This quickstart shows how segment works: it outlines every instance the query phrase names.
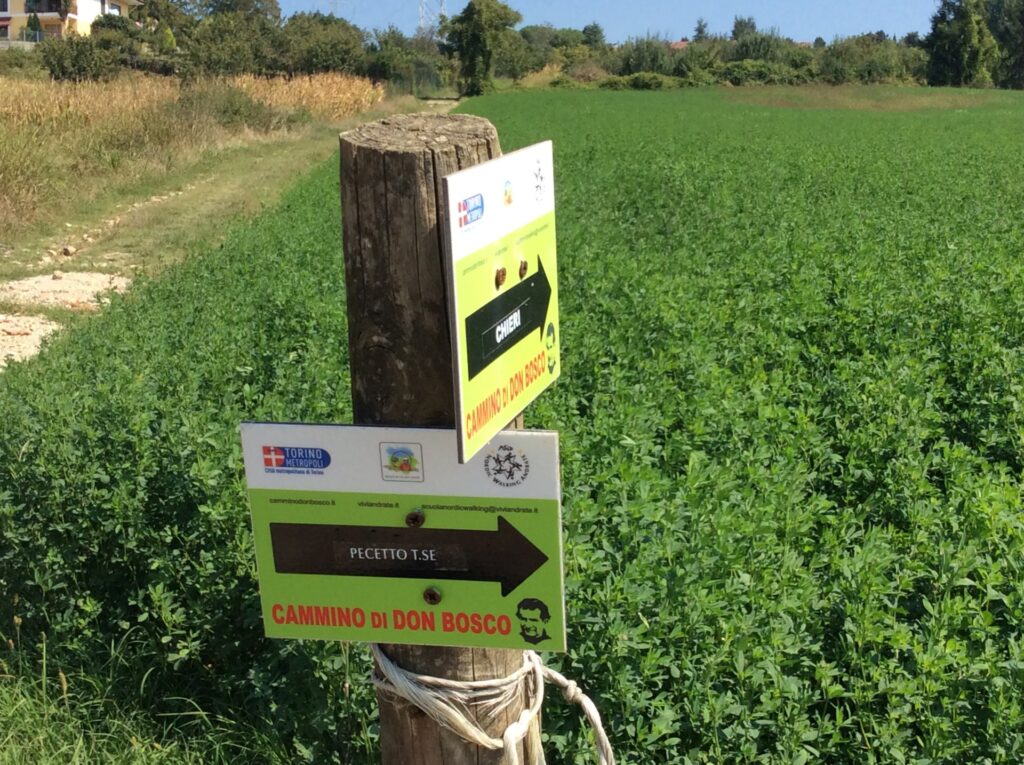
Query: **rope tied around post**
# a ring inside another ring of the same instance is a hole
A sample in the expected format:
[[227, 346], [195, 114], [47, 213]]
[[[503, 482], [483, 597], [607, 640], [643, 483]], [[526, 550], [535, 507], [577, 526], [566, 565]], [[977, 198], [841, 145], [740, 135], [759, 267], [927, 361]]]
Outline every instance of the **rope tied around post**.
[[[594, 732], [598, 758], [601, 765], [614, 765], [614, 756], [597, 708], [576, 684], [543, 664], [541, 657], [535, 651], [523, 651], [523, 665], [509, 676], [492, 680], [472, 681], [453, 681], [407, 671], [391, 661], [377, 643], [371, 646], [378, 670], [373, 677], [373, 684], [381, 691], [414, 705], [439, 724], [469, 742], [491, 750], [504, 750], [508, 765], [519, 765], [517, 745], [527, 734], [543, 703], [545, 680], [561, 688], [567, 702], [582, 706]], [[508, 726], [500, 739], [488, 735], [473, 717], [472, 710], [479, 710], [485, 722], [493, 721], [502, 711], [514, 703], [525, 687], [529, 703], [515, 722]]]

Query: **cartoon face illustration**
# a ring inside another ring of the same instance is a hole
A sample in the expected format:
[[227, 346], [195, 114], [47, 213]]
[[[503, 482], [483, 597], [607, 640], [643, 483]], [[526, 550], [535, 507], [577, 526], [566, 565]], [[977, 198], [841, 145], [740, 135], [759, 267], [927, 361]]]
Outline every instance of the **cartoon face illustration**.
[[404, 448], [396, 448], [392, 449], [388, 449], [388, 469], [399, 472], [410, 472], [416, 469], [417, 465], [417, 461], [412, 451]]
[[548, 324], [545, 335], [545, 344], [548, 354], [548, 368], [549, 374], [553, 374], [556, 363], [555, 353], [556, 345], [556, 335], [554, 322]]
[[520, 636], [528, 643], [536, 645], [550, 638], [546, 626], [550, 618], [550, 613], [546, 604], [541, 600], [534, 598], [528, 598], [518, 602], [516, 614], [520, 627]]

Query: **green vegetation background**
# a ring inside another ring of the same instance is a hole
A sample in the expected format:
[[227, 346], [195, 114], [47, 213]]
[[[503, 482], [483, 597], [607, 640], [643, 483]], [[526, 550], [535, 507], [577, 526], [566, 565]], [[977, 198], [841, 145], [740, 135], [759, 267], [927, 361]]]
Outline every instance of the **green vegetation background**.
[[[527, 425], [561, 430], [570, 652], [546, 658], [595, 697], [623, 763], [1019, 763], [1024, 752], [1022, 445], [1024, 151], [1017, 137], [1024, 104], [1013, 94], [990, 94], [968, 107], [937, 90], [933, 108], [902, 112], [898, 90], [881, 111], [775, 107], [739, 103], [719, 91], [656, 93], [535, 92], [476, 99], [463, 107], [495, 122], [506, 151], [549, 137], [556, 143], [563, 379], [528, 412]], [[54, 340], [37, 360], [11, 366], [0, 379], [0, 631], [15, 644], [3, 661], [39, 675], [45, 630], [50, 684], [60, 667], [83, 704], [97, 692], [173, 727], [172, 740], [202, 742], [219, 715], [260, 732], [245, 761], [374, 762], [376, 727], [364, 648], [262, 638], [237, 426], [239, 420], [350, 421], [336, 163], [329, 163], [300, 185], [273, 212], [233, 231], [221, 246], [114, 300], [110, 309]], [[545, 709], [546, 746], [552, 763], [585, 763], [592, 756], [577, 712], [552, 697]], [[233, 761], [219, 743], [208, 759]]]

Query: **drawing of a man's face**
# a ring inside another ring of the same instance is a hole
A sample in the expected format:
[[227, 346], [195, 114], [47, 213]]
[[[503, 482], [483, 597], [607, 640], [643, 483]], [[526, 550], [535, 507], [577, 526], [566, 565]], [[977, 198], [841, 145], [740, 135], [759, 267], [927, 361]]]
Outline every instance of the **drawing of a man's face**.
[[549, 638], [546, 625], [550, 618], [550, 613], [546, 604], [538, 599], [528, 598], [518, 603], [516, 614], [520, 627], [520, 636], [528, 643], [535, 645]]

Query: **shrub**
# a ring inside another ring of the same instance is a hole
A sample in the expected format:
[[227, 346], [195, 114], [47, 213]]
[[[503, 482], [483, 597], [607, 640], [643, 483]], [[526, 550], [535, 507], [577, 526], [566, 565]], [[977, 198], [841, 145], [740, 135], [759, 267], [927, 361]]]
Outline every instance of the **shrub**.
[[822, 52], [820, 67], [821, 76], [825, 81], [835, 84], [852, 82], [879, 83], [923, 80], [926, 76], [928, 59], [923, 50], [902, 45], [874, 34], [836, 40]]
[[79, 82], [86, 81], [106, 81], [115, 77], [120, 68], [118, 52], [112, 50], [104, 49], [91, 38], [72, 35], [62, 39], [49, 38], [40, 43], [39, 50], [43, 63], [54, 80]]
[[693, 43], [675, 54], [672, 63], [672, 73], [679, 77], [688, 77], [697, 72], [714, 72], [721, 67], [724, 47], [719, 41], [708, 41], [710, 42]]
[[676, 86], [676, 81], [672, 78], [657, 73], [649, 72], [640, 72], [633, 75], [629, 78], [629, 87], [635, 90], [657, 90], [674, 87]]
[[217, 124], [225, 127], [234, 128], [245, 126], [263, 132], [269, 131], [276, 123], [275, 111], [268, 106], [253, 99], [243, 91], [224, 82], [208, 81], [184, 85], [177, 107], [186, 112], [207, 114], [212, 115]]
[[735, 43], [731, 51], [731, 58], [738, 61], [747, 59], [770, 62], [780, 62], [784, 60], [786, 50], [791, 45], [778, 34], [773, 32], [753, 32], [741, 36]]
[[599, 82], [597, 87], [608, 90], [625, 90], [629, 88], [629, 83], [628, 78], [621, 76], [611, 76]]
[[283, 48], [282, 55], [285, 70], [290, 73], [309, 74], [332, 71], [336, 72], [353, 73], [365, 70], [363, 38], [361, 32], [347, 21], [318, 13], [297, 13], [290, 16], [283, 29]]
[[13, 48], [8, 50], [0, 50], [0, 76], [37, 79], [46, 74], [41, 58], [36, 52]]
[[722, 70], [723, 79], [733, 85], [772, 85], [795, 84], [801, 81], [800, 76], [791, 68], [783, 64], [761, 61], [744, 60], [729, 62]]
[[670, 74], [668, 50], [665, 40], [657, 37], [648, 36], [627, 41], [621, 48], [621, 68], [617, 74], [624, 75], [634, 74], [642, 72], [652, 72], [660, 74]]
[[577, 89], [582, 87], [581, 82], [573, 78], [563, 74], [556, 77], [550, 82], [550, 86], [554, 88], [569, 89]]
[[587, 58], [576, 62], [566, 68], [566, 74], [576, 81], [581, 82], [590, 83], [597, 82], [608, 77], [609, 73], [593, 58]]

